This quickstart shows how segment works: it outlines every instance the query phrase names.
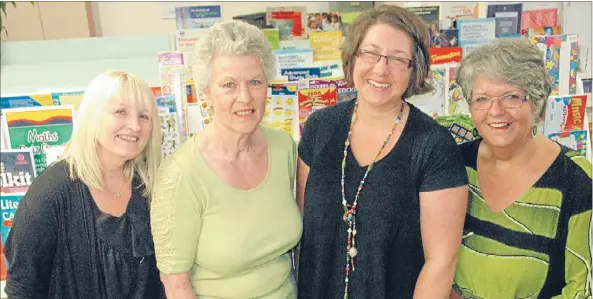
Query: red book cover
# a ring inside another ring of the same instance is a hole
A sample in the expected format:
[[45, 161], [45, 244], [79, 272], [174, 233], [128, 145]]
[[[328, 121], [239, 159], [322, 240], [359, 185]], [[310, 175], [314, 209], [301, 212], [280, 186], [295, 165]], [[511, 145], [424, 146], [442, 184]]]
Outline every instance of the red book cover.
[[460, 62], [462, 59], [462, 47], [446, 47], [444, 48], [430, 48], [430, 52], [431, 64], [434, 65], [450, 63], [455, 62]]
[[299, 88], [298, 92], [299, 124], [300, 132], [301, 134], [306, 121], [310, 114], [317, 110], [329, 106], [337, 105], [337, 85], [335, 81], [310, 80], [307, 88]]

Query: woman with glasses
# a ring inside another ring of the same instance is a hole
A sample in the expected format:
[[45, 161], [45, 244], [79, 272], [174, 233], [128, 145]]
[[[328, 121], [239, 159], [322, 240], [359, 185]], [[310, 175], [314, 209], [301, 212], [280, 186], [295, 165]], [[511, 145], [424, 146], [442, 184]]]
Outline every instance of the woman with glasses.
[[456, 297], [493, 299], [508, 298], [591, 298], [591, 164], [586, 159], [536, 132], [545, 108], [545, 104], [551, 92], [551, 81], [542, 59], [543, 53], [525, 39], [505, 39], [478, 48], [464, 58], [458, 70], [457, 79], [470, 106], [471, 116], [481, 137], [471, 142], [461, 145], [471, 192], [463, 239], [455, 280]]
[[358, 90], [358, 98], [314, 112], [307, 120], [299, 145], [299, 159], [297, 169], [297, 197], [304, 212], [304, 226], [299, 267], [299, 298], [314, 299], [433, 298], [449, 298], [467, 203], [467, 181], [460, 152], [448, 131], [404, 99], [414, 95], [429, 92], [432, 88], [426, 80], [430, 71], [428, 27], [416, 15], [401, 7], [384, 6], [363, 12], [351, 25], [343, 47], [342, 57], [347, 81]]

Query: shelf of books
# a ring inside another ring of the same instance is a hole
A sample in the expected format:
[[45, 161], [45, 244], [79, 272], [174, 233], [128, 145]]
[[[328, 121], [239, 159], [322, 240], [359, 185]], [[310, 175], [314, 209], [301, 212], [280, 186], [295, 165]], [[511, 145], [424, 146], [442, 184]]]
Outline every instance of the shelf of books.
[[[587, 94], [583, 88], [583, 82], [576, 76], [578, 61], [578, 35], [564, 32], [557, 22], [557, 10], [521, 11], [520, 4], [488, 6], [487, 18], [480, 18], [477, 12], [478, 6], [467, 5], [469, 10], [461, 10], [449, 28], [440, 28], [438, 7], [409, 8], [424, 18], [431, 33], [431, 79], [436, 91], [407, 100], [448, 128], [458, 143], [474, 140], [473, 126], [468, 107], [455, 80], [455, 72], [462, 57], [476, 48], [497, 38], [512, 38], [525, 35], [542, 50], [544, 60], [553, 80], [553, 92], [548, 101], [540, 133], [591, 158], [591, 124], [586, 109], [590, 94], [590, 77]], [[356, 98], [357, 91], [347, 85], [343, 77], [340, 47], [349, 25], [361, 12], [307, 12], [304, 7], [272, 8], [260, 13], [234, 17], [254, 24], [264, 31], [274, 49], [278, 72], [270, 81], [263, 124], [283, 129], [297, 141], [307, 117], [319, 109]], [[0, 143], [2, 150], [0, 165], [2, 232], [3, 245], [20, 199], [36, 176], [58, 158], [76, 123], [76, 112], [85, 90], [72, 90], [20, 95], [1, 95], [0, 102], [2, 109]], [[221, 18], [220, 7], [205, 15], [192, 12], [205, 10], [190, 8], [177, 8], [178, 27], [175, 33], [175, 48], [156, 53], [160, 83], [152, 88], [159, 108], [159, 120], [163, 134], [161, 155], [168, 156], [190, 136], [201, 131], [214, 120], [206, 104], [202, 101], [189, 72], [193, 47], [207, 28]], [[2, 255], [1, 280], [6, 278], [6, 260]]]

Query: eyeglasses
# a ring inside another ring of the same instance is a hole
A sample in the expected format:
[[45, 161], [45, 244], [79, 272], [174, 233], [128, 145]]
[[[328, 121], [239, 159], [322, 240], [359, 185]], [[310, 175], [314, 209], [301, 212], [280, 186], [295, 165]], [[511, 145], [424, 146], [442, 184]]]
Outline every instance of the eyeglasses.
[[477, 110], [489, 110], [495, 101], [500, 101], [503, 108], [508, 109], [518, 108], [522, 106], [523, 103], [527, 101], [528, 96], [522, 96], [514, 94], [508, 94], [498, 97], [490, 97], [480, 96], [475, 98], [471, 100], [471, 108]]
[[399, 70], [408, 69], [412, 67], [413, 60], [407, 58], [396, 56], [381, 55], [381, 54], [363, 50], [360, 50], [358, 54], [359, 58], [366, 63], [372, 64], [376, 64], [380, 61], [382, 57], [385, 57], [387, 64], [390, 68]]

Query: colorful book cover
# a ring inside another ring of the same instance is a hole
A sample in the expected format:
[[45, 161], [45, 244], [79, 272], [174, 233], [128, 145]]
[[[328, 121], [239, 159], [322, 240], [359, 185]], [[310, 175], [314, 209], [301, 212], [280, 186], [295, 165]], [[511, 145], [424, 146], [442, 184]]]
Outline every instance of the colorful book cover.
[[547, 134], [549, 138], [565, 146], [574, 150], [583, 156], [586, 156], [588, 143], [587, 138], [587, 130], [576, 130], [578, 131], [562, 132], [556, 132]]
[[458, 30], [456, 29], [441, 29], [434, 37], [431, 41], [431, 47], [438, 48], [440, 48], [457, 47], [458, 43]]
[[[188, 80], [186, 86], [186, 94], [187, 102], [188, 104], [197, 103], [198, 99], [197, 91], [194, 80]], [[161, 96], [162, 96], [161, 86], [150, 86], [151, 90], [155, 98]]]
[[466, 142], [471, 141], [477, 138], [478, 133], [472, 120], [470, 116], [466, 115], [457, 115], [453, 116], [439, 116], [434, 119], [441, 125], [449, 129], [450, 132], [456, 143], [459, 144]]
[[37, 94], [33, 95], [11, 96], [0, 96], [0, 108], [4, 109], [11, 108], [38, 107], [41, 106], [51, 106], [55, 105], [52, 98], [52, 94]]
[[453, 63], [457, 63], [461, 62], [463, 54], [463, 49], [460, 47], [449, 47], [445, 48], [430, 48], [429, 53], [430, 53], [431, 65], [435, 65]]
[[159, 110], [159, 119], [161, 130], [161, 151], [162, 159], [173, 153], [181, 144], [180, 130], [178, 117], [176, 109], [175, 97], [170, 95], [171, 96], [161, 96], [156, 98], [157, 106]]
[[527, 31], [526, 35], [529, 37], [538, 36], [546, 36], [559, 35], [563, 33], [562, 30], [562, 26], [537, 26], [533, 28], [528, 28]]
[[175, 7], [176, 26], [178, 30], [191, 29], [209, 28], [217, 22], [222, 20], [221, 7], [220, 5], [214, 5], [210, 6], [199, 6], [179, 7]]
[[269, 28], [269, 25], [267, 25], [266, 18], [266, 13], [264, 12], [260, 12], [258, 13], [254, 13], [252, 14], [233, 16], [234, 21], [235, 20], [240, 20], [244, 21], [261, 29], [268, 28]]
[[21, 200], [25, 193], [15, 193], [13, 194], [1, 194], [0, 197], [1, 212], [2, 218], [2, 224], [0, 227], [1, 238], [0, 249], [0, 263], [1, 261], [0, 270], [0, 280], [4, 281], [7, 277], [7, 271], [10, 265], [6, 259], [3, 248], [6, 241], [9, 233], [12, 226], [13, 220], [17, 210], [19, 204]]
[[58, 106], [59, 105], [71, 105], [73, 106], [75, 111], [77, 111], [82, 101], [84, 93], [84, 91], [78, 91], [76, 92], [62, 92], [52, 93], [52, 99], [54, 103], [54, 105]]
[[530, 38], [531, 43], [536, 45], [544, 54], [543, 58], [548, 72], [552, 79], [552, 96], [571, 94], [576, 94], [576, 78], [578, 66], [578, 37], [574, 34], [561, 34], [563, 35], [543, 36], [534, 36]]
[[197, 93], [196, 86], [193, 80], [190, 80], [186, 85], [186, 94], [187, 102], [188, 104], [193, 103], [197, 103]]
[[447, 5], [448, 9], [444, 9], [443, 14], [447, 16], [442, 18], [441, 29], [456, 29], [456, 24], [457, 20], [462, 19], [475, 19], [479, 17], [479, 7], [478, 3], [472, 2], [455, 2], [451, 5]]
[[447, 93], [446, 86], [446, 67], [433, 66], [431, 69], [431, 77], [430, 79], [434, 87], [434, 91], [426, 94], [412, 96], [407, 100], [426, 114], [434, 118], [438, 116], [445, 116], [445, 105]]
[[446, 115], [457, 115], [461, 114], [468, 115], [470, 114], [468, 105], [464, 97], [460, 87], [455, 80], [456, 76], [457, 65], [453, 65], [448, 67], [448, 71], [449, 75], [448, 78], [449, 82], [448, 87], [447, 109]]
[[266, 20], [268, 25], [271, 25], [275, 28], [279, 29], [280, 40], [305, 39], [307, 36], [305, 20], [306, 16], [306, 7], [266, 7]]
[[495, 18], [496, 28], [496, 36], [511, 34], [520, 34], [520, 21], [522, 13], [522, 3], [516, 4], [489, 4], [487, 11], [487, 18]]
[[336, 81], [337, 87], [338, 88], [337, 93], [337, 101], [338, 103], [353, 100], [357, 98], [358, 94], [357, 90], [353, 87], [348, 87], [345, 79], [341, 79]]
[[431, 37], [439, 31], [440, 27], [440, 6], [420, 6], [418, 7], [407, 7], [405, 8], [414, 13], [422, 19], [428, 27], [429, 31]]
[[335, 12], [318, 12], [316, 13], [308, 13], [306, 17], [307, 23], [307, 32], [310, 39], [310, 34], [314, 32], [341, 32], [344, 37], [346, 33], [347, 24], [351, 23], [348, 19], [351, 15], [347, 15], [344, 19], [343, 14], [345, 13]]
[[342, 31], [336, 31], [334, 32], [312, 32], [309, 36], [311, 46], [313, 53], [313, 60], [316, 61], [341, 60]]
[[276, 28], [268, 28], [266, 29], [262, 29], [262, 30], [264, 34], [267, 38], [273, 50], [277, 50], [280, 48], [279, 44], [280, 38], [280, 33], [278, 29]]
[[317, 79], [321, 77], [321, 71], [319, 67], [310, 67], [308, 68], [291, 68], [281, 69], [281, 75], [287, 77], [289, 82], [293, 82], [298, 81], [305, 79]]
[[4, 111], [7, 125], [10, 148], [17, 149], [30, 148], [33, 152], [37, 174], [41, 173], [47, 166], [45, 154], [46, 149], [50, 147], [62, 146], [70, 140], [73, 129], [73, 106], [53, 106], [49, 107], [39, 107], [8, 109]]
[[463, 46], [473, 44], [487, 43], [492, 40], [496, 38], [496, 20], [493, 18], [481, 18], [479, 19], [462, 19], [457, 21], [457, 28], [459, 31], [459, 45]]
[[557, 132], [568, 132], [572, 131], [583, 130], [585, 125], [584, 120], [586, 109], [587, 95], [583, 94], [582, 95], [560, 96], [554, 96], [549, 98], [546, 107], [544, 122], [544, 135]]
[[6, 194], [11, 193], [23, 193], [27, 191], [29, 186], [31, 186], [33, 180], [37, 175], [34, 158], [31, 149], [11, 149], [7, 150], [3, 150], [0, 159], [0, 193]]
[[271, 84], [266, 102], [266, 108], [262, 124], [268, 126], [279, 128], [284, 130], [296, 139], [298, 134], [297, 111], [298, 107], [297, 106], [298, 101], [297, 96], [297, 83], [286, 83], [284, 84]]
[[521, 15], [521, 34], [524, 36], [529, 28], [535, 28], [539, 26], [558, 26], [558, 8], [548, 8], [550, 9], [545, 9], [529, 10], [523, 11]]
[[311, 66], [314, 64], [313, 55], [313, 50], [310, 48], [306, 49], [300, 49], [282, 50], [278, 50], [274, 51], [274, 55], [276, 59], [276, 66], [278, 71], [277, 76], [281, 76], [281, 70], [284, 69], [295, 68], [299, 68], [305, 66]]
[[337, 85], [335, 81], [309, 80], [304, 80], [299, 83], [297, 95], [298, 95], [299, 119], [299, 135], [301, 134], [308, 116], [315, 111], [328, 106], [332, 106], [337, 104]]
[[206, 33], [208, 29], [180, 29], [175, 32], [175, 47], [176, 51], [181, 52], [183, 56], [183, 61], [185, 73], [184, 78], [187, 80], [193, 79], [193, 75], [190, 67], [193, 63], [194, 57], [193, 51], [195, 45], [202, 36]]
[[180, 137], [182, 142], [185, 141], [187, 134], [187, 123], [185, 114], [187, 103], [187, 90], [185, 78], [184, 59], [182, 52], [167, 51], [158, 53], [160, 82], [161, 86], [161, 96], [167, 96], [172, 95], [175, 97], [176, 111], [177, 117], [179, 121]]

